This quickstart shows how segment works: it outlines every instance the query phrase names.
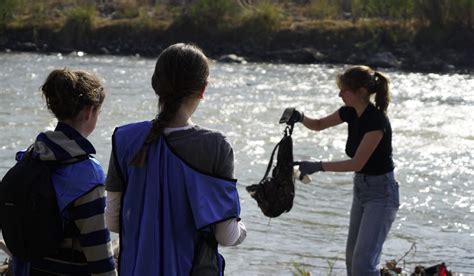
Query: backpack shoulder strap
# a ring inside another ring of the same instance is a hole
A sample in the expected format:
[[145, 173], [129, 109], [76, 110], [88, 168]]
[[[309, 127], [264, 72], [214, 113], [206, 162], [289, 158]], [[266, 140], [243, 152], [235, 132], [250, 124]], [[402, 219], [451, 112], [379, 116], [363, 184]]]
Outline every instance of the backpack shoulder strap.
[[18, 161], [22, 161], [37, 160], [49, 166], [60, 165], [64, 165], [76, 163], [90, 158], [91, 157], [89, 154], [85, 154], [77, 156], [67, 160], [57, 161], [59, 160], [40, 160], [39, 155], [34, 153], [34, 144], [32, 144], [25, 150], [20, 160]]
[[293, 125], [288, 125], [285, 129], [283, 138], [276, 144], [273, 150], [264, 176], [262, 179], [263, 180], [267, 178], [269, 174], [272, 167], [273, 163], [274, 156], [276, 151], [279, 147], [284, 138], [292, 135]]
[[275, 153], [281, 142], [281, 139], [280, 142], [277, 143], [272, 152], [269, 162], [267, 166], [267, 168], [263, 178], [261, 179], [263, 180], [267, 178], [270, 171], [272, 167], [274, 156]]

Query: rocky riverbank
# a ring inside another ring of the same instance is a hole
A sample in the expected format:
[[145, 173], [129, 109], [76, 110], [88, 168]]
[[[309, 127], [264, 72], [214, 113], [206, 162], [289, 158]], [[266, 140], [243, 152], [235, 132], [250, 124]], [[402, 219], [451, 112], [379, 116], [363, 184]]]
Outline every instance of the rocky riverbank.
[[99, 27], [88, 31], [72, 30], [66, 31], [62, 29], [26, 27], [6, 29], [0, 36], [0, 51], [21, 51], [51, 53], [69, 53], [75, 51], [81, 51], [91, 54], [124, 55], [138, 55], [148, 57], [155, 57], [170, 44], [178, 42], [192, 42], [200, 46], [211, 58], [225, 62], [261, 62], [307, 64], [321, 63], [336, 64], [367, 64], [374, 67], [393, 68], [408, 71], [431, 72], [455, 72], [472, 73], [474, 68], [474, 31], [461, 29], [451, 32], [442, 31], [442, 35], [436, 36], [436, 30], [421, 30], [415, 31], [398, 26], [376, 26], [356, 27], [349, 24], [344, 28], [294, 26], [286, 29], [265, 33], [250, 29], [239, 28], [224, 32], [215, 32], [200, 29], [194, 25], [183, 25], [160, 29], [142, 28], [138, 29], [128, 24], [116, 24]]

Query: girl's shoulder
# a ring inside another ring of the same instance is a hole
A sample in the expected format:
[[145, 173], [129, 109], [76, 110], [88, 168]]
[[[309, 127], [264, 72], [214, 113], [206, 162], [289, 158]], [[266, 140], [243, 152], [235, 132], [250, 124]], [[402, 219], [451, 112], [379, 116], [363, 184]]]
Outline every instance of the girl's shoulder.
[[355, 108], [348, 106], [343, 106], [338, 109], [339, 114], [340, 118], [345, 122], [350, 122], [355, 119], [357, 118], [357, 113], [355, 109]]
[[219, 131], [196, 125], [189, 129], [172, 132], [166, 137], [167, 142], [174, 153], [187, 163], [200, 171], [229, 178], [233, 178], [233, 149], [231, 144], [223, 133]]
[[384, 122], [384, 123], [389, 121], [387, 114], [373, 105], [374, 104], [371, 104], [369, 105], [370, 109], [368, 109], [370, 117], [377, 121]]
[[195, 125], [189, 129], [177, 131], [170, 133], [167, 137], [168, 141], [183, 140], [188, 140], [186, 139], [192, 140], [207, 141], [210, 143], [225, 143], [230, 144], [226, 136], [220, 131], [213, 129], [204, 127], [197, 125]]
[[135, 122], [129, 123], [118, 126], [115, 128], [115, 132], [126, 131], [136, 131], [140, 129], [150, 129], [152, 125], [152, 121], [148, 120], [149, 121], [145, 121]]

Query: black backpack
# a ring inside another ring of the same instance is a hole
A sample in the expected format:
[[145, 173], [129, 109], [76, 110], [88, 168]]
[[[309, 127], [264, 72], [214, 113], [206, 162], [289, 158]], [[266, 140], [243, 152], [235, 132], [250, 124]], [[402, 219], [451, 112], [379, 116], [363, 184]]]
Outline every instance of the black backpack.
[[218, 243], [215, 238], [214, 231], [207, 232], [206, 230], [199, 230], [198, 233], [198, 241], [195, 247], [192, 270], [191, 268], [190, 276], [202, 276], [219, 275], [219, 257], [222, 261], [222, 271], [226, 270], [225, 269], [225, 261], [223, 257], [217, 252], [218, 248]]
[[[293, 128], [293, 125], [288, 125], [285, 129], [283, 138], [278, 143], [273, 150], [264, 176], [260, 182], [246, 187], [247, 190], [250, 194], [257, 202], [264, 215], [271, 218], [280, 216], [282, 213], [291, 211], [295, 194], [294, 180], [293, 175], [293, 145], [291, 136]], [[277, 163], [273, 169], [271, 177], [268, 176], [273, 163], [274, 154], [278, 148]]]
[[32, 146], [25, 152], [25, 156], [10, 169], [3, 178], [0, 184], [0, 228], [2, 229], [3, 237], [8, 248], [14, 256], [26, 260], [38, 259], [52, 254], [56, 252], [63, 237], [63, 224], [56, 198], [56, 194], [51, 179], [51, 167], [58, 163], [53, 161], [46, 162], [32, 157]]

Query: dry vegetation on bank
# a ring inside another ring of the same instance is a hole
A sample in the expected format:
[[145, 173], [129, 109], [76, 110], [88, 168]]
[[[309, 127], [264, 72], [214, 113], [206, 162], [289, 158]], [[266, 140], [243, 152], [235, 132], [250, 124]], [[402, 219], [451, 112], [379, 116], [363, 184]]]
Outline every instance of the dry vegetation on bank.
[[283, 0], [276, 1], [262, 0], [78, 0], [3, 0], [0, 4], [0, 28], [32, 26], [40, 27], [45, 26], [60, 28], [72, 21], [85, 23], [89, 28], [100, 27], [110, 24], [122, 24], [126, 22], [137, 27], [166, 28], [170, 26], [187, 20], [206, 29], [211, 29], [215, 31], [223, 31], [244, 25], [249, 25], [273, 31], [290, 28], [302, 23], [308, 27], [326, 27], [322, 22], [327, 21], [338, 22], [340, 28], [346, 28], [350, 22], [355, 27], [359, 21], [373, 20], [387, 22], [394, 22], [408, 26], [429, 26], [443, 29], [448, 28], [473, 28], [474, 4], [472, 0], [415, 0], [409, 1], [387, 0], [383, 1], [371, 0]]
[[[422, 52], [431, 51], [440, 52], [434, 57], [454, 56], [447, 63], [469, 68], [473, 66], [464, 57], [473, 46], [473, 26], [474, 0], [414, 0], [410, 1], [388, 0], [281, 0], [277, 1], [263, 0], [3, 0], [0, 4], [0, 47], [22, 50], [56, 51], [82, 50], [98, 53], [156, 55], [166, 44], [181, 40], [198, 43], [212, 56], [234, 52], [258, 60], [288, 60], [275, 52], [291, 49], [312, 49], [298, 53], [299, 58], [292, 57], [297, 64], [309, 54], [315, 62], [361, 62], [355, 58], [365, 53], [389, 51], [400, 56], [414, 55], [414, 51]], [[345, 43], [356, 49], [352, 60], [348, 49], [340, 49]]]

